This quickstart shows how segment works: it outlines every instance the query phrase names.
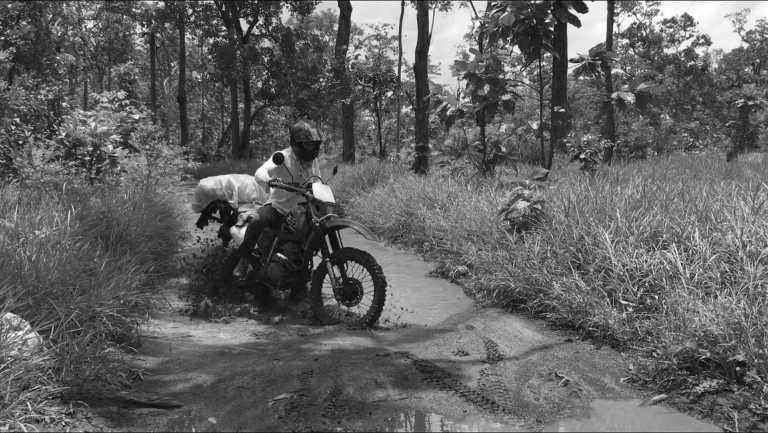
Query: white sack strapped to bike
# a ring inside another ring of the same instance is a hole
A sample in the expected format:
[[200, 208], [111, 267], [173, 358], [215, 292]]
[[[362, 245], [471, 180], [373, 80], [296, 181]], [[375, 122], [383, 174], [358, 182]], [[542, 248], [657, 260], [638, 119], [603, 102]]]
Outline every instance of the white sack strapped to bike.
[[195, 188], [193, 201], [191, 205], [192, 210], [197, 213], [202, 212], [212, 201], [221, 200], [228, 202], [234, 209], [238, 209], [242, 204], [247, 204], [251, 203], [260, 205], [267, 201], [268, 197], [268, 193], [258, 184], [253, 175], [239, 174], [227, 174], [223, 175], [212, 176], [201, 179]]

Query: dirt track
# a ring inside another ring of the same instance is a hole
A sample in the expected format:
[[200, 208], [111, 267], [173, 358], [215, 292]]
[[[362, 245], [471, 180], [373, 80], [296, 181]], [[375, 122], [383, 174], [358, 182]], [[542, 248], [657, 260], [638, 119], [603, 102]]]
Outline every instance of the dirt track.
[[163, 292], [169, 306], [154, 316], [144, 330], [144, 343], [134, 360], [148, 370], [144, 381], [138, 384], [137, 391], [172, 398], [184, 406], [173, 409], [154, 409], [129, 405], [95, 408], [108, 426], [118, 430], [322, 431], [381, 431], [648, 430], [714, 431], [715, 427], [658, 406], [638, 406], [647, 397], [621, 384], [626, 365], [619, 354], [547, 328], [544, 324], [494, 309], [478, 309], [457, 285], [427, 276], [430, 266], [411, 254], [348, 234], [344, 243], [370, 251], [381, 263], [390, 285], [381, 327], [374, 330], [350, 330], [342, 326], [312, 327], [304, 318], [301, 303], [284, 312], [259, 314], [256, 319], [239, 319], [227, 324], [191, 318], [179, 311], [185, 307], [179, 296], [189, 282], [183, 277], [169, 281]]

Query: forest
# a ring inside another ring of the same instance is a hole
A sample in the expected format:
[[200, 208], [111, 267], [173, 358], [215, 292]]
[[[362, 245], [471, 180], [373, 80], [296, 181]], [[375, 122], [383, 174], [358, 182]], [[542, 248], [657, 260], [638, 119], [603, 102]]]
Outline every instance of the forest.
[[[400, 22], [361, 25], [354, 21], [356, 2], [295, 0], [129, 1], [0, 1], [0, 380], [3, 384], [0, 429], [75, 428], [82, 396], [127, 389], [142, 375], [124, 359], [140, 338], [139, 323], [155, 308], [154, 287], [188, 266], [173, 255], [194, 227], [181, 226], [173, 187], [181, 181], [228, 173], [252, 174], [273, 152], [288, 146], [288, 125], [306, 119], [322, 133], [321, 162], [340, 166], [334, 187], [344, 208], [388, 242], [408, 248], [436, 264], [434, 274], [459, 283], [476, 303], [530, 315], [631, 355], [630, 383], [680, 398], [680, 406], [731, 431], [768, 429], [768, 190], [765, 152], [768, 78], [768, 20], [743, 9], [726, 14], [721, 22], [741, 39], [737, 49], [719, 50], [691, 13], [665, 17], [659, 1], [606, 1], [604, 40], [581, 55], [568, 58], [568, 31], [580, 27], [595, 3], [581, 0], [486, 1], [400, 0]], [[455, 87], [435, 82], [440, 66], [429, 56], [435, 22], [459, 8], [473, 12], [450, 68]], [[418, 31], [415, 52], [403, 51], [404, 11], [415, 11]], [[38, 336], [21, 344], [37, 348], [29, 354], [10, 341], [23, 326], [10, 317], [22, 317]]]

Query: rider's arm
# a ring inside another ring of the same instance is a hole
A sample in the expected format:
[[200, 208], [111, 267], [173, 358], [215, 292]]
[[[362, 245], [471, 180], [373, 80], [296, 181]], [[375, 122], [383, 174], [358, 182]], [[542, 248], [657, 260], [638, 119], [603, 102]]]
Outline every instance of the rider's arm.
[[269, 173], [273, 173], [277, 166], [270, 158], [257, 169], [254, 175], [257, 183], [267, 192], [270, 192], [270, 189], [268, 185], [268, 181], [273, 177]]
[[[311, 174], [319, 179], [321, 176], [319, 164], [319, 159], [315, 158], [312, 163]], [[317, 179], [313, 180], [317, 182]]]

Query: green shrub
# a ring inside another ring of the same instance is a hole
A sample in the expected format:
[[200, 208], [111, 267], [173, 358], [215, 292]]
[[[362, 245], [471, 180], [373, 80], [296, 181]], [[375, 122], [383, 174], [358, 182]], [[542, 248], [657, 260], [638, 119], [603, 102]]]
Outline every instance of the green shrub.
[[[93, 394], [107, 387], [124, 385], [131, 377], [131, 372], [122, 361], [116, 347], [136, 344], [136, 326], [155, 279], [169, 271], [178, 238], [174, 207], [152, 188], [109, 185], [85, 186], [71, 182], [58, 191], [46, 188], [15, 184], [0, 188], [0, 296], [3, 311], [14, 312], [30, 322], [44, 337], [48, 349], [42, 356], [53, 361], [44, 363], [40, 359], [0, 363], [0, 379], [4, 385], [5, 399], [13, 404], [0, 409], [0, 424], [14, 420], [39, 421], [46, 416], [46, 401], [58, 394], [62, 385]], [[35, 371], [36, 375], [18, 374], [19, 371]]]

